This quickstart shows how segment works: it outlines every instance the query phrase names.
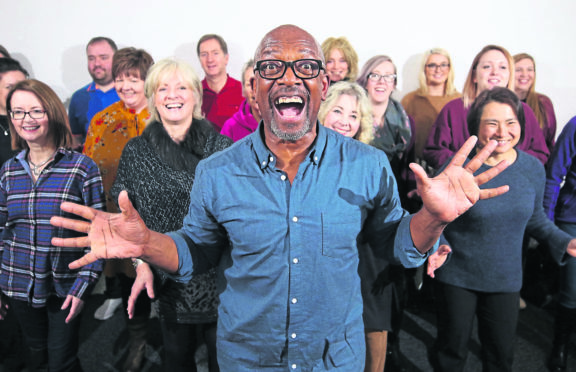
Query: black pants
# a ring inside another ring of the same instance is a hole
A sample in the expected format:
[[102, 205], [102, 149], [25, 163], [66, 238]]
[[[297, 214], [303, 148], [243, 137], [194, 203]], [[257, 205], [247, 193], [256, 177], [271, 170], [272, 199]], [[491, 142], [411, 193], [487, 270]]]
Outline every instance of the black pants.
[[205, 324], [183, 324], [164, 321], [161, 321], [161, 327], [163, 336], [165, 355], [163, 365], [164, 371], [171, 372], [196, 372], [195, 352], [198, 345], [198, 336], [202, 335], [207, 345], [209, 361], [209, 372], [219, 372], [216, 354], [216, 322]]
[[64, 299], [53, 296], [48, 299], [47, 306], [40, 308], [32, 308], [27, 302], [10, 299], [10, 305], [21, 327], [30, 354], [27, 359], [28, 371], [45, 370], [47, 365], [49, 372], [72, 372], [83, 371], [77, 356], [79, 341], [80, 316], [76, 317], [67, 324], [65, 320], [69, 313], [70, 306], [65, 310], [61, 310]]
[[484, 372], [511, 371], [513, 360], [514, 342], [518, 319], [519, 303], [519, 293], [490, 293], [474, 291], [454, 286], [436, 282], [437, 296], [438, 335], [435, 347], [436, 353], [433, 357], [436, 372], [455, 372], [464, 370], [468, 353], [468, 344], [473, 328], [474, 316], [478, 317], [478, 334], [481, 345], [481, 358]]

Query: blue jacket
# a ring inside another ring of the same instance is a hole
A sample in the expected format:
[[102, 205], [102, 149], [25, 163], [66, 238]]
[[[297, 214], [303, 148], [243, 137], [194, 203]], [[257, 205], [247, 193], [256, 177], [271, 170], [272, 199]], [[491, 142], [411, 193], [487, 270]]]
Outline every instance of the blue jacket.
[[566, 125], [559, 136], [553, 151], [547, 165], [545, 193], [544, 198], [544, 207], [547, 214], [550, 219], [557, 222], [572, 223], [576, 223], [576, 204], [573, 199], [576, 195], [576, 162], [572, 161], [576, 158], [576, 117], [573, 117]]

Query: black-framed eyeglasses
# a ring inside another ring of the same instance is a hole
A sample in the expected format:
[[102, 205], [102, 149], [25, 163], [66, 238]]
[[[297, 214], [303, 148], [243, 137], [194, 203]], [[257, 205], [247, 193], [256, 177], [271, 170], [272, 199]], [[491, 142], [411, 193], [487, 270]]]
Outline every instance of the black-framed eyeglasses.
[[382, 75], [375, 73], [369, 73], [367, 77], [374, 82], [377, 82], [381, 80], [382, 79], [386, 82], [390, 83], [395, 82], [397, 76], [396, 74], [392, 74]]
[[28, 111], [18, 110], [14, 110], [10, 111], [10, 115], [12, 119], [17, 120], [22, 120], [28, 115], [33, 119], [38, 120], [44, 118], [46, 111], [38, 109], [33, 109], [35, 110]]
[[438, 68], [443, 70], [449, 68], [450, 66], [450, 64], [446, 63], [438, 64], [434, 63], [431, 63], [424, 65], [428, 68], [433, 70], [438, 69]]
[[296, 77], [303, 79], [309, 79], [316, 78], [324, 68], [321, 60], [311, 59], [302, 59], [288, 62], [282, 60], [271, 59], [267, 60], [262, 60], [257, 62], [253, 72], [259, 71], [258, 72], [262, 78], [270, 80], [275, 80], [283, 77], [288, 67], [291, 67]]

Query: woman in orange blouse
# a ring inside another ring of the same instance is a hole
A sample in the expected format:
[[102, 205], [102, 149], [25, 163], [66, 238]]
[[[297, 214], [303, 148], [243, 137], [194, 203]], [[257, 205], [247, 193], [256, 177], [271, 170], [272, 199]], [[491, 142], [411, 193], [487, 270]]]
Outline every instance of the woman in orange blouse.
[[[90, 124], [83, 152], [95, 161], [101, 171], [106, 200], [106, 207], [109, 212], [116, 212], [118, 208], [110, 196], [110, 190], [115, 180], [121, 154], [128, 141], [142, 133], [150, 116], [147, 106], [147, 101], [144, 90], [144, 83], [149, 68], [154, 62], [152, 57], [146, 51], [130, 47], [118, 50], [114, 56], [112, 70], [115, 88], [120, 100], [95, 115]], [[97, 309], [94, 315], [96, 319], [104, 320], [110, 318], [125, 300], [124, 310], [127, 306], [127, 300], [136, 274], [130, 260], [114, 260], [106, 262], [104, 270], [106, 285], [106, 299], [102, 306]], [[150, 301], [147, 296], [139, 296], [134, 317], [127, 321], [130, 338], [130, 350], [124, 364], [124, 371], [138, 371], [144, 355], [147, 331], [147, 321], [150, 311]]]

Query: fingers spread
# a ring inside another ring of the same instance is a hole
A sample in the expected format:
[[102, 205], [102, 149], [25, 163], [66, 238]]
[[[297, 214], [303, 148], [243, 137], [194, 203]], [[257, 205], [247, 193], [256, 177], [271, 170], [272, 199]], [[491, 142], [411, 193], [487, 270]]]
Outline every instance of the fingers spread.
[[82, 237], [68, 238], [62, 238], [54, 237], [51, 241], [54, 246], [65, 247], [90, 247], [91, 245], [90, 239], [86, 236]]
[[61, 205], [61, 209], [66, 212], [74, 214], [88, 220], [93, 220], [96, 215], [96, 210], [87, 206], [69, 202], [63, 202]]
[[72, 230], [83, 233], [88, 233], [90, 228], [90, 223], [85, 221], [78, 220], [57, 216], [51, 217], [50, 223], [54, 226]]
[[70, 263], [69, 266], [70, 269], [77, 269], [82, 267], [83, 266], [88, 265], [96, 261], [97, 261], [97, 257], [93, 254], [90, 252], [85, 255], [79, 259]]
[[456, 166], [462, 166], [466, 160], [468, 156], [473, 149], [477, 141], [477, 137], [472, 135], [456, 153], [449, 165]]
[[509, 190], [509, 186], [508, 185], [504, 185], [497, 188], [485, 189], [480, 190], [480, 199], [487, 199], [495, 197], [501, 195], [505, 193]]

